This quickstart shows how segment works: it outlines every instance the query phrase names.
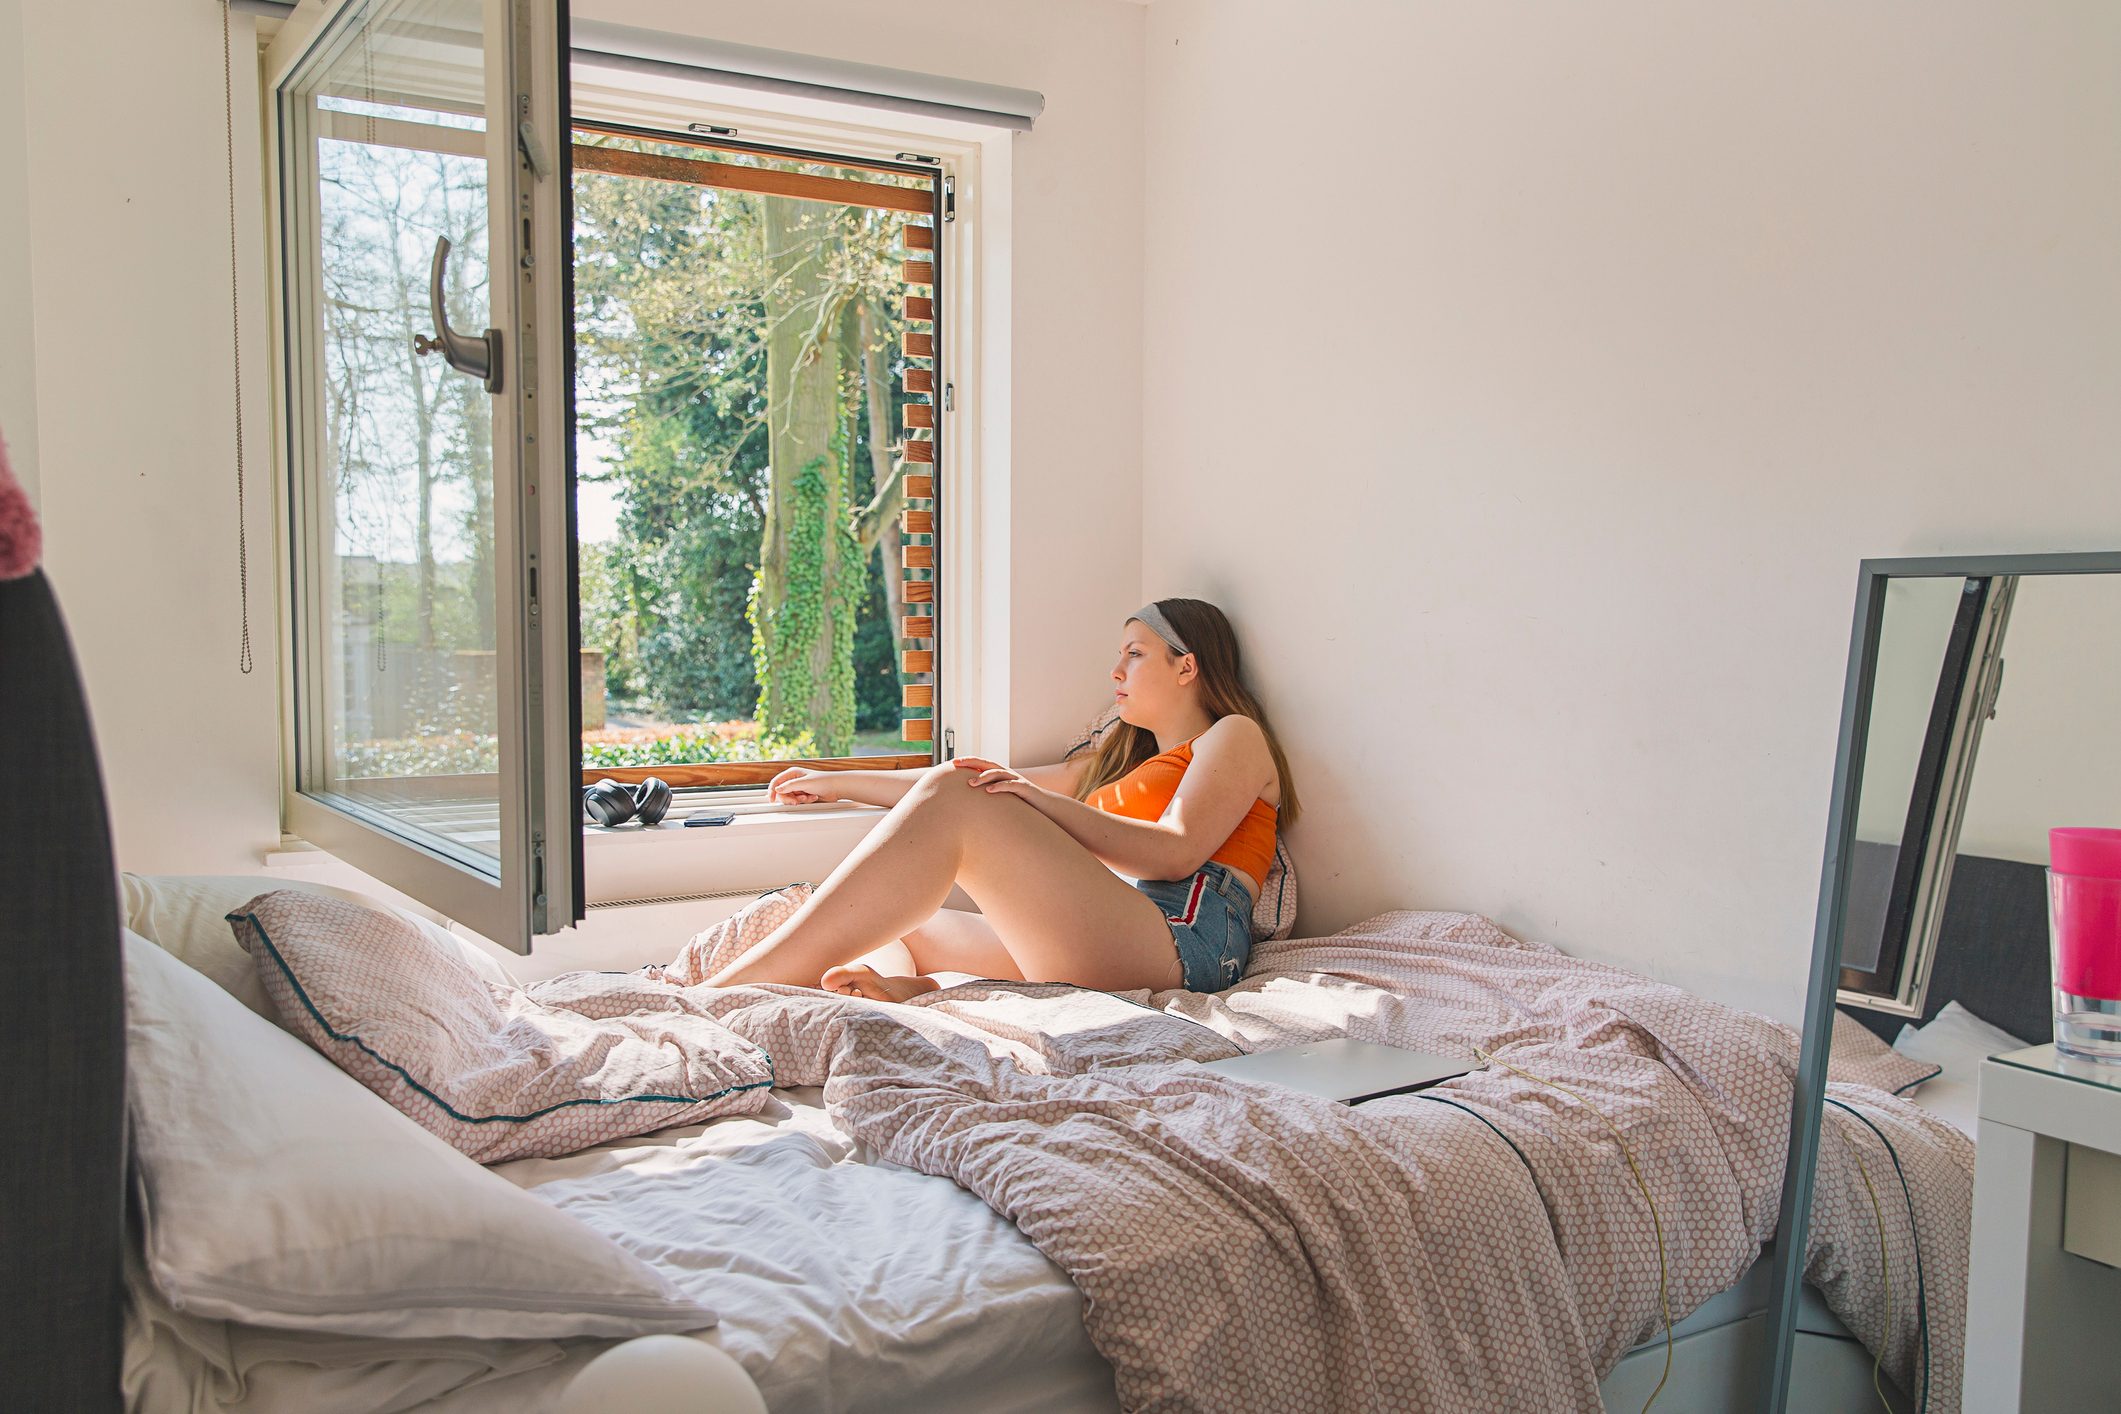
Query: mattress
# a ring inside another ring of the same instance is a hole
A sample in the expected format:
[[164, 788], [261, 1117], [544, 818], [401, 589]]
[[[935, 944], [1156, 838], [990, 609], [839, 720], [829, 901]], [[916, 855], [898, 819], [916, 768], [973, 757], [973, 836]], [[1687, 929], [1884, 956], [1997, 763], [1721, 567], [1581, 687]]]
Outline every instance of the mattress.
[[[874, 1159], [833, 1125], [816, 1089], [780, 1090], [762, 1112], [602, 1145], [564, 1158], [514, 1160], [493, 1171], [544, 1196], [636, 1252], [721, 1314], [718, 1328], [699, 1334], [744, 1364], [775, 1414], [878, 1414], [911, 1408], [942, 1414], [1108, 1414], [1117, 1408], [1111, 1371], [1085, 1336], [1078, 1290], [1008, 1222], [952, 1182]], [[127, 1385], [134, 1409], [209, 1414], [302, 1408], [306, 1414], [387, 1414], [416, 1408], [443, 1414], [546, 1414], [572, 1376], [611, 1342], [382, 1342], [257, 1330], [176, 1316], [138, 1288], [130, 1323]], [[1677, 1339], [1747, 1319], [1766, 1308], [1767, 1261], [1676, 1326]], [[1847, 1332], [1807, 1287], [1801, 1327], [1845, 1336]], [[1661, 1353], [1662, 1332], [1639, 1349]]]
[[[699, 1334], [743, 1363], [775, 1413], [870, 1414], [913, 1408], [944, 1414], [1114, 1411], [1113, 1374], [1084, 1334], [1080, 1295], [1064, 1274], [985, 1204], [949, 1181], [874, 1160], [831, 1124], [816, 1089], [780, 1090], [762, 1112], [607, 1144], [563, 1158], [518, 1160], [493, 1169], [617, 1239], [719, 1313], [719, 1327]], [[127, 1389], [131, 1408], [192, 1414], [300, 1409], [306, 1414], [385, 1414], [417, 1408], [452, 1414], [537, 1414], [553, 1408], [568, 1379], [610, 1341], [390, 1342], [272, 1332], [179, 1316], [136, 1279], [128, 1327]]]

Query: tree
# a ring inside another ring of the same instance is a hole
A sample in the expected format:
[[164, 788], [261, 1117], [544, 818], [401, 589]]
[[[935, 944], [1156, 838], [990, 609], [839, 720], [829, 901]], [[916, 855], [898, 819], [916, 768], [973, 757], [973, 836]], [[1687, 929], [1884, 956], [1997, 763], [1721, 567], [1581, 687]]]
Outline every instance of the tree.
[[472, 159], [381, 144], [326, 140], [321, 153], [325, 345], [325, 430], [331, 475], [333, 529], [347, 591], [346, 700], [335, 708], [343, 737], [465, 727], [492, 732], [492, 708], [462, 691], [458, 653], [493, 647], [490, 414], [483, 388], [414, 353], [412, 337], [431, 323], [426, 291], [427, 260], [437, 236], [447, 235], [461, 254], [450, 266], [447, 297], [463, 324], [485, 293], [484, 165]]
[[577, 178], [577, 288], [585, 405], [620, 445], [622, 560], [637, 590], [642, 685], [671, 706], [727, 708], [732, 650], [748, 659], [749, 701], [770, 737], [810, 731], [824, 754], [849, 752], [856, 728], [897, 720], [899, 681], [893, 655], [901, 568], [896, 557], [900, 467], [891, 454], [892, 351], [900, 324], [895, 219], [875, 210], [590, 174]]

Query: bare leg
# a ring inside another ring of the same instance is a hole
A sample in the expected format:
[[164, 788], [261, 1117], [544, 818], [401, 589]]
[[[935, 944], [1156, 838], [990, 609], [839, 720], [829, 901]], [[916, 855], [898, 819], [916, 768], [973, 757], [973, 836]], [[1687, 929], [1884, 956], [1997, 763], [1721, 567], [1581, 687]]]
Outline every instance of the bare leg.
[[[894, 946], [888, 946], [847, 965], [826, 970], [820, 981], [822, 988], [884, 1000], [903, 1001], [939, 986], [924, 974], [954, 971], [984, 978], [1022, 980], [1022, 973], [988, 922], [979, 914], [945, 907]], [[900, 953], [911, 967], [901, 964]]]
[[717, 986], [761, 981], [813, 986], [827, 969], [845, 964], [896, 938], [919, 937], [955, 882], [964, 885], [1022, 977], [1117, 990], [1178, 985], [1181, 975], [1168, 926], [1151, 900], [1122, 881], [1027, 802], [971, 788], [968, 774], [946, 764], [928, 772], [792, 918], [710, 981]]

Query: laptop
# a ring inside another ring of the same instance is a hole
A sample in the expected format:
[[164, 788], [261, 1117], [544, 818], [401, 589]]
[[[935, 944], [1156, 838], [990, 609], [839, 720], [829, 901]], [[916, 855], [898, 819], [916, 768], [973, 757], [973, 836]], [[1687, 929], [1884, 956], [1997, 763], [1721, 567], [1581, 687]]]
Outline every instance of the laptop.
[[1418, 1091], [1476, 1069], [1474, 1061], [1345, 1038], [1338, 1038], [1296, 1046], [1264, 1050], [1204, 1064], [1208, 1067], [1249, 1082], [1273, 1085], [1352, 1105], [1385, 1096]]

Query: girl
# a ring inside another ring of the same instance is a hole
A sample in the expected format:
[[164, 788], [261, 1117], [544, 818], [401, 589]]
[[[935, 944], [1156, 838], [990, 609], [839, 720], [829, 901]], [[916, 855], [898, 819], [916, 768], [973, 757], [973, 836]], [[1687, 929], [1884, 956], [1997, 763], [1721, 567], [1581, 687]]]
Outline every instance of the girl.
[[[771, 782], [772, 798], [787, 802], [852, 801], [891, 807], [882, 821], [788, 921], [709, 980], [716, 985], [769, 982], [811, 986], [900, 1002], [940, 985], [925, 975], [886, 976], [854, 960], [898, 938], [919, 974], [950, 970], [988, 978], [1070, 983], [1102, 990], [1162, 989], [1221, 990], [1239, 981], [1250, 954], [1253, 899], [1272, 859], [1278, 825], [1295, 821], [1298, 806], [1286, 759], [1253, 695], [1240, 680], [1237, 641], [1223, 612], [1202, 600], [1166, 599], [1147, 606], [1126, 621], [1114, 677], [1116, 719], [1104, 734], [1059, 764], [1018, 770], [969, 756], [926, 769], [870, 772], [789, 768]], [[955, 883], [980, 906], [978, 914], [940, 907]]]

